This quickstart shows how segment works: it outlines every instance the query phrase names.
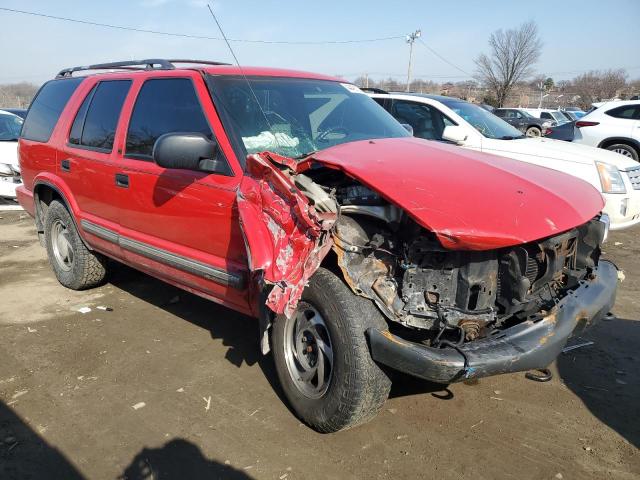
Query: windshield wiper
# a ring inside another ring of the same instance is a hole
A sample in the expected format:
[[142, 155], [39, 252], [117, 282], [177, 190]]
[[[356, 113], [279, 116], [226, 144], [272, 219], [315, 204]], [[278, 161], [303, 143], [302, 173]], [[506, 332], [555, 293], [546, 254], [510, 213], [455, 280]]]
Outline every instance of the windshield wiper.
[[503, 136], [499, 139], [504, 140], [511, 140], [525, 138], [525, 135], [513, 136], [506, 135], [508, 136]]

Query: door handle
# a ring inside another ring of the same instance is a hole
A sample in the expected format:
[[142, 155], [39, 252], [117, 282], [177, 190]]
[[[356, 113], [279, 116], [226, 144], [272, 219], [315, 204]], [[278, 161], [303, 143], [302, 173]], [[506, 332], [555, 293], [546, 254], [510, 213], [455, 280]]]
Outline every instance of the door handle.
[[128, 175], [119, 173], [115, 174], [115, 182], [116, 186], [124, 188], [128, 188], [129, 186], [129, 179]]
[[67, 172], [68, 172], [71, 170], [71, 166], [70, 161], [69, 159], [65, 159], [61, 161], [61, 170]]

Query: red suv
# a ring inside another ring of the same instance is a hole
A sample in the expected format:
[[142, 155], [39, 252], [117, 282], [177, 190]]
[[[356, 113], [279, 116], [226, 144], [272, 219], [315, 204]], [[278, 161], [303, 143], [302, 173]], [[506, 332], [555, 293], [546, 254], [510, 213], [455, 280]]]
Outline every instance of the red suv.
[[[18, 148], [24, 185], [18, 189], [19, 201], [33, 217], [59, 283], [74, 290], [95, 287], [104, 281], [111, 258], [258, 319], [261, 352], [272, 352], [282, 388], [298, 416], [320, 432], [336, 431], [368, 420], [381, 408], [389, 392], [391, 368], [442, 384], [478, 377], [545, 367], [558, 355], [573, 331], [604, 317], [614, 304], [617, 276], [615, 266], [598, 258], [608, 228], [601, 196], [593, 187], [573, 177], [537, 166], [413, 138], [397, 121], [354, 85], [326, 76], [295, 71], [238, 67], [209, 62], [149, 60], [67, 68], [40, 89], [27, 115]], [[75, 71], [111, 71], [78, 77]]]

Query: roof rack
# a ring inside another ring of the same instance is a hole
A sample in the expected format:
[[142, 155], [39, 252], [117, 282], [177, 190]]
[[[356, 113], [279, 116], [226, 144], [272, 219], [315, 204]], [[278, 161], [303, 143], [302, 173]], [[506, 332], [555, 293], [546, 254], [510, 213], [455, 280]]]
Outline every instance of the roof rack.
[[74, 72], [94, 70], [110, 70], [114, 69], [133, 70], [172, 70], [176, 68], [174, 63], [182, 63], [212, 65], [230, 65], [227, 63], [213, 61], [182, 59], [144, 59], [142, 60], [134, 60], [114, 62], [82, 66], [72, 67], [61, 70], [56, 76], [56, 78], [71, 77]]
[[382, 89], [373, 87], [360, 87], [361, 90], [367, 92], [382, 94], [387, 94], [390, 93]]

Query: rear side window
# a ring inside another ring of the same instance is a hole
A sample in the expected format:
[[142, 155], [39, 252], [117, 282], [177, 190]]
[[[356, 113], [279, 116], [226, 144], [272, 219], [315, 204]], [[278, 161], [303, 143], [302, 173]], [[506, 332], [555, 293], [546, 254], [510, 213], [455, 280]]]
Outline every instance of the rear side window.
[[632, 105], [615, 108], [604, 113], [610, 116], [615, 118], [626, 119], [640, 119], [640, 106]]
[[74, 92], [84, 78], [71, 78], [50, 81], [45, 84], [39, 91], [33, 101], [27, 115], [21, 134], [22, 138], [38, 142], [47, 142], [49, 139], [63, 109]]
[[131, 80], [101, 81], [86, 97], [78, 111], [70, 132], [69, 143], [102, 151], [108, 152], [112, 150], [118, 121], [123, 104], [131, 85]]
[[157, 138], [164, 134], [173, 132], [196, 133], [201, 133], [213, 140], [213, 135], [197, 97], [192, 81], [184, 78], [171, 78], [169, 79], [154, 79], [146, 81], [143, 85], [135, 103], [128, 130], [126, 146], [126, 156], [144, 160], [151, 159], [153, 147]]

